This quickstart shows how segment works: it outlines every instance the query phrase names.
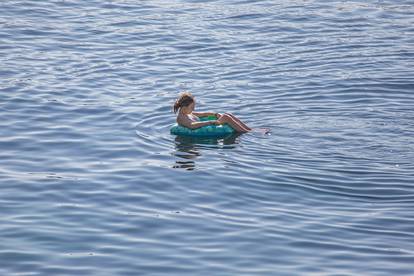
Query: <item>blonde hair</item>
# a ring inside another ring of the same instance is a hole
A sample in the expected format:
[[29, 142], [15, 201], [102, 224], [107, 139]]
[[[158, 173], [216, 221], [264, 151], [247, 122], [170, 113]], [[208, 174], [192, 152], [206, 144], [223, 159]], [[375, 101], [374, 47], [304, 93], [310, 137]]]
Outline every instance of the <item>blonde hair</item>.
[[185, 107], [189, 105], [194, 102], [194, 96], [192, 96], [192, 94], [188, 92], [182, 92], [179, 97], [175, 102], [173, 108], [175, 114], [181, 107]]

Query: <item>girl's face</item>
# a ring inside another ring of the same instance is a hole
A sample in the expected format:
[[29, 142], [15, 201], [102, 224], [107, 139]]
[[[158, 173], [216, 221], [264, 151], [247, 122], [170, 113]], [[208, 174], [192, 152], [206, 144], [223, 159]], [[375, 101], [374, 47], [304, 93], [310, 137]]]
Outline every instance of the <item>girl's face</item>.
[[194, 101], [188, 106], [190, 111], [191, 113], [195, 108], [195, 101]]

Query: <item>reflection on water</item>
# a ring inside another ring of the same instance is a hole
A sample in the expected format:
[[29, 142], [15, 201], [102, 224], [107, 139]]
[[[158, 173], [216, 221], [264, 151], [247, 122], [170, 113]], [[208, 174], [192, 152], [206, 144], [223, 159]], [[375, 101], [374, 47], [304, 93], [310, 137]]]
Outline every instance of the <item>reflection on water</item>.
[[202, 150], [207, 150], [212, 148], [231, 149], [235, 148], [238, 143], [238, 137], [242, 134], [232, 134], [226, 137], [218, 138], [207, 138], [184, 136], [176, 136], [175, 141], [175, 152], [173, 153], [177, 158], [173, 167], [173, 168], [177, 168], [189, 170], [194, 170], [196, 166], [195, 163], [196, 158], [202, 155]]

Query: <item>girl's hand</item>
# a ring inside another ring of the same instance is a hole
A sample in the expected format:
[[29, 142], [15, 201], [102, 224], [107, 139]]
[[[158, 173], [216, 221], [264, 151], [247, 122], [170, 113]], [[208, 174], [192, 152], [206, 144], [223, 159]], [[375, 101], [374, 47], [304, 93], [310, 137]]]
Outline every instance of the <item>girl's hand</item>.
[[218, 120], [221, 116], [221, 114], [219, 113], [215, 113], [214, 115]]

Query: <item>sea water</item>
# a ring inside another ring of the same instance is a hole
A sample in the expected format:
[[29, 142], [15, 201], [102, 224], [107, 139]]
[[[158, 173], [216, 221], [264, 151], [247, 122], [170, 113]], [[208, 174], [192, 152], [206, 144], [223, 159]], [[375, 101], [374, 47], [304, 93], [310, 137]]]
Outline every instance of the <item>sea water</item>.
[[[83, 1], [79, 0], [25, 1], [0, 1], [0, 275], [405, 275], [414, 274], [414, 8], [413, 1], [400, 0], [310, 1], [201, 0]], [[196, 95], [198, 111], [231, 112], [252, 127], [271, 127], [271, 134], [252, 133], [217, 139], [194, 139], [170, 135], [169, 129], [175, 122], [172, 106], [179, 92], [186, 90]]]

